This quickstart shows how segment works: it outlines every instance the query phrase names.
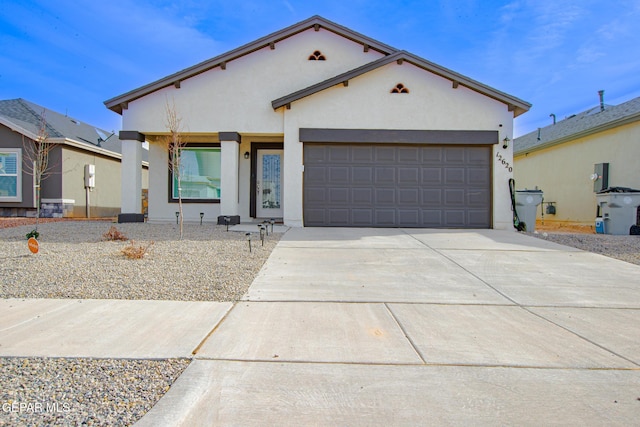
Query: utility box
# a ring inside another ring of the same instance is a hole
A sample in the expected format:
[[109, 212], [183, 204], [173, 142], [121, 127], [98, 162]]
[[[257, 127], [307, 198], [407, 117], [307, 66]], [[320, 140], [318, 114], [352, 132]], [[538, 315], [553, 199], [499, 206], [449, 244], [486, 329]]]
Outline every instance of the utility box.
[[516, 211], [520, 222], [526, 224], [526, 232], [535, 232], [537, 207], [542, 203], [543, 197], [543, 192], [540, 190], [526, 190], [516, 190], [515, 194], [516, 206]]
[[85, 164], [84, 169], [84, 178], [85, 188], [93, 189], [95, 186], [95, 165], [93, 164]]
[[640, 205], [640, 190], [636, 190], [623, 187], [613, 187], [596, 194], [597, 201], [604, 224], [604, 233], [615, 235], [629, 235], [631, 227], [637, 224], [637, 210]]
[[594, 183], [594, 187], [593, 191], [597, 193], [603, 191], [608, 188], [609, 167], [609, 163], [594, 164], [594, 174], [591, 175], [591, 179], [592, 179]]

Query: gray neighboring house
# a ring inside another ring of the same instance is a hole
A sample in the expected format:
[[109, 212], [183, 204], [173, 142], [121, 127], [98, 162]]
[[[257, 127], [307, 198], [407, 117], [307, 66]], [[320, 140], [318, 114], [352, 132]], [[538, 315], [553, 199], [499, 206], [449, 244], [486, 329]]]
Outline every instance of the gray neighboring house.
[[[45, 118], [48, 141], [56, 145], [50, 155], [48, 176], [42, 181], [41, 196], [41, 217], [113, 217], [120, 213], [121, 191], [121, 143], [117, 134], [104, 130], [22, 99], [0, 100], [0, 216], [34, 216], [36, 211], [36, 201], [34, 179], [27, 164], [29, 157], [25, 148], [37, 138], [43, 113]], [[143, 152], [143, 189], [148, 188], [148, 166], [145, 149]], [[88, 191], [85, 185], [85, 169], [94, 171], [93, 187]]]
[[593, 225], [597, 212], [596, 190], [611, 187], [621, 187], [640, 189], [640, 169], [638, 161], [640, 157], [640, 96], [618, 105], [607, 105], [601, 101], [600, 105], [551, 124], [522, 136], [514, 139], [514, 175], [518, 189], [539, 187], [544, 193], [544, 201], [553, 203], [556, 214], [548, 214], [546, 207], [538, 210], [538, 219], [545, 212], [544, 220], [559, 223], [574, 223]]

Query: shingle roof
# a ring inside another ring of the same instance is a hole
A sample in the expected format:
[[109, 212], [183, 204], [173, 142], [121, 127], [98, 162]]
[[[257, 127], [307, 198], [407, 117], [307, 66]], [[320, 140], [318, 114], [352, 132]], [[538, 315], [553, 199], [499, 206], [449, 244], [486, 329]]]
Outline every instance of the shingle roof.
[[97, 147], [114, 153], [121, 154], [122, 142], [118, 139], [118, 135], [72, 118], [23, 99], [0, 100], [0, 117], [37, 136], [41, 123], [41, 117], [44, 113], [47, 134], [51, 138], [65, 138], [79, 143], [91, 148]]
[[624, 103], [614, 106], [606, 106], [602, 112], [599, 106], [569, 117], [554, 124], [539, 129], [514, 139], [514, 155], [533, 151], [559, 144], [629, 123], [640, 120], [640, 96]]
[[[463, 84], [469, 88], [506, 103], [516, 116], [528, 111], [531, 105], [526, 102], [468, 78], [404, 51], [399, 50], [328, 20], [317, 15], [308, 19], [261, 38], [255, 41], [223, 54], [121, 95], [110, 99], [104, 102], [105, 106], [120, 115], [129, 102], [166, 87], [173, 85], [179, 87], [180, 81], [184, 80], [217, 67], [225, 67], [227, 62], [269, 46], [274, 47], [277, 42], [312, 28], [318, 29], [322, 28], [361, 44], [366, 50], [373, 49], [387, 56], [395, 55], [411, 61], [416, 65], [447, 78], [451, 79], [455, 84]], [[274, 108], [284, 100], [286, 106], [288, 98], [302, 97], [310, 95], [309, 90], [323, 90], [326, 84], [332, 85], [332, 80], [344, 79], [344, 74], [306, 89], [301, 90], [273, 101]], [[369, 71], [368, 64], [343, 74], [363, 73]], [[380, 66], [385, 63], [384, 58], [374, 62], [374, 66]]]
[[405, 51], [398, 51], [394, 53], [309, 87], [272, 101], [272, 107], [276, 109], [313, 94], [333, 86], [341, 84], [351, 79], [388, 64], [396, 61], [400, 62], [405, 61], [430, 72], [451, 80], [454, 84], [454, 87], [461, 85], [487, 96], [502, 102], [508, 105], [509, 111], [514, 111], [515, 117], [528, 111], [531, 106], [529, 103], [483, 84], [453, 71], [431, 62]]

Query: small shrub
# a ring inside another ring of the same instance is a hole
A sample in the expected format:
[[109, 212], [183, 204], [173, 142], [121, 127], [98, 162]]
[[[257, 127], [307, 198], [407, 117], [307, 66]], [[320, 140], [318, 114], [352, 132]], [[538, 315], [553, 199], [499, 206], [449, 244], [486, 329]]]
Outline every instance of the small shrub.
[[26, 234], [26, 239], [30, 239], [32, 237], [36, 239], [38, 239], [40, 233], [35, 229]]
[[131, 240], [130, 245], [126, 247], [121, 251], [127, 258], [132, 259], [141, 259], [148, 253], [150, 248], [154, 243], [153, 241], [149, 242], [146, 246], [142, 245], [135, 245], [135, 241]]
[[109, 230], [105, 233], [104, 232], [103, 237], [105, 240], [114, 241], [125, 241], [129, 239], [114, 226], [111, 226]]

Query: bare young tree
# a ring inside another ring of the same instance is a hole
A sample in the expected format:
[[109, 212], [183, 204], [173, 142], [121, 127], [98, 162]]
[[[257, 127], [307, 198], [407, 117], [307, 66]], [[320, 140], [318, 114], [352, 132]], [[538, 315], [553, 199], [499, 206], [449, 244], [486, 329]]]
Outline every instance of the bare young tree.
[[179, 115], [173, 100], [171, 102], [167, 99], [165, 103], [165, 126], [169, 133], [164, 139], [164, 142], [169, 154], [169, 171], [177, 181], [179, 216], [180, 239], [183, 239], [183, 218], [182, 195], [181, 181], [182, 177], [181, 151], [186, 145], [186, 141], [183, 135], [182, 119]]
[[49, 158], [52, 151], [59, 145], [50, 141], [47, 129], [47, 124], [44, 109], [39, 120], [38, 132], [35, 139], [27, 139], [23, 137], [24, 157], [24, 169], [26, 173], [32, 176], [35, 189], [36, 215], [36, 221], [35, 232], [37, 232], [40, 214], [41, 188], [42, 182], [52, 174], [52, 168], [49, 162]]

